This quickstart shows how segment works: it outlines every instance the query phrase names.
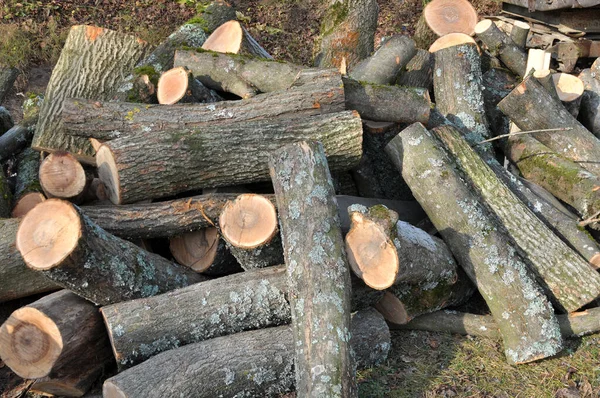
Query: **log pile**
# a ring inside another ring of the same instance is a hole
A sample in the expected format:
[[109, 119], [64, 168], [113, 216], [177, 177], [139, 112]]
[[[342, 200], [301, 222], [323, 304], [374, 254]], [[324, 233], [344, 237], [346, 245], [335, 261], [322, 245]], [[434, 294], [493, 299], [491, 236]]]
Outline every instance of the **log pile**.
[[[600, 114], [598, 62], [577, 76], [528, 72], [527, 29], [519, 24], [509, 36], [489, 18], [478, 22], [469, 3], [433, 0], [423, 14], [429, 35], [442, 35], [425, 49], [406, 36], [389, 37], [373, 54], [373, 1], [347, 1], [333, 4], [330, 13], [345, 9], [317, 46], [321, 55], [313, 68], [274, 60], [239, 22], [231, 19], [231, 7], [219, 0], [198, 26], [182, 26], [155, 50], [127, 35], [95, 27], [74, 27], [50, 82], [38, 120], [6, 128], [26, 130], [25, 142], [0, 155], [15, 164], [16, 177], [0, 176], [0, 302], [40, 295], [16, 311], [0, 326], [0, 358], [16, 375], [31, 380], [32, 391], [62, 396], [83, 396], [92, 385], [102, 384], [103, 397], [224, 396], [277, 396], [295, 390], [300, 396], [357, 397], [356, 371], [383, 363], [391, 346], [389, 327], [466, 333], [501, 339], [508, 363], [522, 364], [550, 357], [562, 351], [564, 337], [599, 332], [600, 246], [593, 236], [600, 227], [600, 145], [596, 122]], [[485, 316], [443, 311], [466, 304], [477, 289], [490, 311]]]

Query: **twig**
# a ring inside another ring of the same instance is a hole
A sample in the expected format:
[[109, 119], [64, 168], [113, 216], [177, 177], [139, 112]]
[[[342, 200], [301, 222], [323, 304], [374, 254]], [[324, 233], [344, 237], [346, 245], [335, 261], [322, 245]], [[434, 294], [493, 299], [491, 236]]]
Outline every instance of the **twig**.
[[596, 213], [584, 220], [580, 221], [578, 225], [582, 227], [598, 222], [600, 222], [600, 218], [597, 217], [600, 216], [600, 211], [596, 212]]
[[477, 145], [480, 145], [489, 142], [518, 135], [545, 132], [552, 132], [567, 131], [572, 130], [572, 127], [567, 127], [563, 128], [543, 129], [536, 130], [514, 132], [506, 134], [499, 135], [495, 137], [478, 142]]

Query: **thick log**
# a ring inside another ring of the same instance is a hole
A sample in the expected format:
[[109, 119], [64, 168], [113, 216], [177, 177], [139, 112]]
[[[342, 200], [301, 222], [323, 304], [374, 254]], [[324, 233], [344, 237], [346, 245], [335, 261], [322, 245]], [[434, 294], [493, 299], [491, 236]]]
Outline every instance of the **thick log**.
[[274, 204], [265, 196], [253, 194], [242, 194], [225, 205], [219, 219], [219, 228], [232, 253], [245, 271], [257, 268], [262, 268], [283, 263], [283, 250], [278, 225], [277, 211]]
[[39, 170], [39, 180], [42, 188], [47, 197], [51, 197], [74, 200], [82, 194], [91, 181], [79, 161], [70, 153], [62, 151], [57, 151], [47, 156], [41, 163]]
[[348, 344], [350, 336], [350, 272], [348, 268], [332, 182], [323, 146], [319, 143], [304, 141], [283, 146], [270, 155], [269, 166], [278, 206], [285, 260], [287, 265], [290, 288], [290, 302], [295, 349], [295, 370], [297, 394], [301, 396], [356, 397], [355, 371]]
[[62, 118], [67, 133], [78, 136], [94, 138], [104, 141], [117, 138], [137, 132], [142, 132], [147, 129], [154, 131], [176, 128], [191, 128], [249, 120], [268, 119], [287, 115], [306, 116], [345, 111], [344, 91], [340, 74], [333, 70], [323, 71], [315, 81], [302, 81], [315, 73], [310, 70], [305, 70], [298, 75], [297, 84], [291, 88], [263, 94], [243, 101], [227, 101], [209, 104], [186, 104], [167, 107], [155, 105], [138, 106], [138, 104], [71, 99], [66, 100], [63, 109]]
[[483, 296], [500, 328], [507, 360], [511, 363], [524, 363], [551, 356], [562, 349], [562, 341], [552, 306], [509, 241], [498, 221], [489, 213], [459, 173], [456, 166], [433, 136], [421, 125], [415, 124], [406, 129], [389, 143], [385, 150], [400, 170], [404, 178], [457, 260]]
[[557, 73], [552, 75], [553, 80], [559, 98], [563, 104], [572, 115], [577, 118], [584, 91], [584, 84], [578, 77], [564, 73]]
[[584, 126], [596, 136], [600, 136], [600, 69], [598, 72], [594, 72], [590, 69], [585, 69], [578, 76], [584, 85], [584, 92], [582, 96], [580, 107], [579, 120]]
[[59, 289], [59, 286], [39, 273], [28, 268], [24, 262], [19, 252], [14, 245], [19, 224], [19, 219], [4, 219], [0, 221], [0, 281], [0, 303], [16, 299]]
[[7, 131], [14, 126], [14, 122], [12, 117], [9, 111], [5, 108], [1, 106], [0, 107], [0, 135], [4, 134]]
[[[157, 198], [191, 190], [209, 187], [235, 185], [268, 180], [266, 161], [268, 152], [288, 143], [300, 140], [313, 139], [323, 143], [333, 170], [348, 170], [358, 163], [362, 154], [362, 126], [359, 115], [354, 110], [338, 113], [315, 116], [307, 118], [281, 119], [251, 121], [212, 126], [199, 129], [165, 131], [158, 135], [151, 131], [146, 133], [105, 142], [98, 151], [99, 176], [106, 186], [111, 201], [117, 205], [152, 198]], [[149, 164], [153, 172], [148, 173]], [[228, 148], [237, 148], [233, 152]]]
[[401, 86], [425, 88], [426, 89], [431, 90], [433, 86], [433, 81], [434, 57], [429, 51], [422, 49], [417, 49], [417, 53], [413, 57], [408, 63], [404, 69], [400, 71], [396, 84]]
[[477, 12], [471, 3], [466, 0], [433, 0], [426, 5], [423, 11], [424, 19], [428, 26], [436, 35], [441, 36], [452, 33], [462, 33], [473, 36], [475, 26], [478, 20]]
[[413, 40], [407, 36], [401, 35], [395, 35], [385, 41], [373, 55], [363, 60], [350, 70], [349, 77], [354, 80], [373, 84], [384, 85], [390, 85], [394, 83], [399, 73], [415, 55], [417, 51]]
[[351, 206], [348, 210], [352, 223], [351, 228], [345, 238], [346, 251], [351, 269], [359, 277], [364, 280], [367, 285], [375, 289], [382, 290], [400, 283], [417, 284], [437, 284], [456, 280], [456, 264], [450, 252], [442, 240], [429, 235], [424, 231], [405, 222], [398, 220], [398, 214], [382, 205], [373, 206], [368, 209], [363, 206]]
[[[230, 336], [220, 337], [162, 353], [135, 367], [125, 371], [105, 381], [103, 388], [104, 398], [146, 397], [153, 398], [184, 395], [200, 398], [247, 396], [277, 397], [294, 389], [294, 342], [291, 326], [278, 327], [240, 333]], [[355, 313], [352, 319], [350, 345], [354, 352], [359, 370], [379, 365], [386, 359], [391, 346], [389, 330], [382, 317], [372, 309]]]
[[24, 378], [40, 378], [60, 374], [62, 370], [75, 362], [80, 365], [90, 362], [103, 364], [112, 357], [106, 332], [100, 314], [95, 306], [67, 290], [60, 290], [15, 311], [0, 328], [0, 357], [16, 374]]
[[274, 59], [263, 47], [261, 47], [258, 43], [240, 23], [236, 20], [231, 20], [224, 23], [217, 28], [212, 33], [207, 39], [202, 46], [203, 49], [222, 53], [229, 53], [245, 55], [267, 59]]
[[1, 136], [0, 137], [0, 160], [5, 160], [11, 156], [16, 155], [22, 150], [28, 146], [34, 134], [34, 129], [23, 125], [15, 125]]
[[17, 233], [16, 245], [28, 267], [41, 272], [56, 283], [97, 304], [104, 305], [132, 299], [151, 296], [201, 281], [206, 279], [193, 271], [165, 259], [157, 255], [146, 252], [132, 243], [110, 235], [96, 225], [75, 206], [67, 202], [55, 199], [50, 199], [37, 206], [24, 217]]
[[110, 100], [125, 77], [148, 50], [148, 44], [134, 37], [99, 27], [79, 25], [71, 28], [60, 57], [53, 69], [53, 72], [47, 87], [32, 145], [35, 150], [52, 152], [59, 150], [70, 152], [83, 162], [95, 165], [94, 151], [88, 140], [64, 134], [60, 115], [64, 99], [70, 97], [76, 97], [103, 100]]
[[521, 77], [525, 76], [527, 57], [526, 53], [516, 44], [489, 19], [484, 19], [475, 26], [475, 34], [488, 48], [492, 55], [497, 56], [512, 72]]
[[17, 167], [17, 175], [15, 187], [14, 201], [14, 205], [11, 213], [12, 217], [21, 217], [38, 204], [47, 199], [43, 193], [39, 178], [40, 154], [35, 150], [28, 148], [20, 154]]
[[387, 85], [376, 85], [345, 78], [343, 78], [346, 105], [346, 109], [350, 109], [358, 111], [361, 117], [376, 121], [383, 121], [403, 123], [411, 123], [415, 122], [428, 123], [431, 106], [431, 102], [427, 88], [393, 86]]
[[539, 132], [531, 134], [534, 138], [563, 156], [576, 162], [589, 171], [600, 177], [600, 164], [595, 160], [600, 158], [600, 141], [568, 112], [562, 104], [557, 103], [538, 81], [532, 77], [528, 77], [498, 104], [499, 109], [504, 113], [523, 131], [546, 129], [565, 128], [570, 130], [563, 132]]
[[19, 74], [19, 72], [17, 68], [6, 66], [0, 66], [0, 104], [3, 104], [8, 92], [12, 89], [15, 82]]
[[531, 27], [529, 23], [517, 20], [512, 24], [512, 28], [510, 32], [510, 37], [513, 42], [520, 48], [524, 50], [526, 47], [527, 40]]
[[315, 65], [320, 67], [335, 68], [345, 74], [346, 70], [350, 70], [360, 61], [368, 57], [374, 51], [374, 42], [379, 10], [377, 2], [373, 0], [330, 0], [325, 14], [322, 18], [322, 23], [319, 36], [315, 43], [313, 54], [317, 54], [315, 58]]

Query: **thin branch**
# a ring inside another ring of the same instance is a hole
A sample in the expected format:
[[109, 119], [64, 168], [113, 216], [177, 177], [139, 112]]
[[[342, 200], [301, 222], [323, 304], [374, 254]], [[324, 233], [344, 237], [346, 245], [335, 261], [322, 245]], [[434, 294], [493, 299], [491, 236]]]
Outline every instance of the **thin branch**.
[[489, 142], [518, 135], [537, 133], [546, 132], [554, 132], [567, 131], [572, 130], [572, 127], [566, 127], [564, 128], [560, 128], [544, 129], [525, 131], [521, 131], [505, 134], [499, 135], [495, 137], [478, 142], [477, 145], [480, 145]]
[[599, 211], [594, 214], [586, 219], [581, 221], [578, 225], [582, 227], [598, 222], [600, 222], [600, 218], [597, 217], [600, 216], [600, 211]]

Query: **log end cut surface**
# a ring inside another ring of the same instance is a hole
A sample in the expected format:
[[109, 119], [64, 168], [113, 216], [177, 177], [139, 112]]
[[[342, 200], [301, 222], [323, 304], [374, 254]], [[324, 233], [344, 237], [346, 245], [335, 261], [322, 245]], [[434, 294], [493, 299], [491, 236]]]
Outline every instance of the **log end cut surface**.
[[234, 246], [243, 249], [253, 249], [264, 244], [269, 242], [277, 232], [278, 223], [276, 211], [274, 206], [265, 196], [250, 194], [242, 194], [232, 202], [226, 205], [219, 219], [219, 223], [221, 228], [224, 239]]
[[575, 76], [565, 73], [554, 73], [552, 77], [558, 95], [560, 100], [565, 102], [569, 102], [573, 101], [577, 99], [583, 94], [584, 90], [584, 85], [581, 79]]
[[434, 42], [429, 49], [430, 54], [443, 49], [464, 44], [476, 44], [475, 40], [470, 36], [466, 34], [462, 33], [451, 33], [441, 37]]
[[380, 300], [374, 307], [384, 317], [386, 321], [398, 325], [405, 324], [409, 321], [409, 317], [405, 307], [403, 303], [395, 296], [389, 292], [385, 292], [383, 297]]
[[157, 97], [159, 104], [170, 105], [175, 104], [185, 96], [189, 88], [189, 71], [182, 67], [176, 67], [164, 72], [161, 76], [158, 82], [157, 93]]
[[223, 24], [212, 33], [204, 43], [202, 46], [203, 49], [224, 53], [233, 53], [237, 54], [240, 50], [243, 37], [243, 32], [241, 26], [238, 21], [232, 20]]
[[62, 352], [63, 344], [60, 332], [56, 324], [48, 317], [38, 310], [30, 307], [24, 307], [12, 313], [0, 329], [0, 357], [18, 376], [25, 378], [40, 378], [46, 376], [51, 370], [55, 362]]
[[197, 272], [205, 272], [213, 263], [216, 255], [219, 242], [219, 236], [216, 228], [206, 228], [206, 229], [192, 232], [182, 235], [174, 237], [170, 239], [170, 250], [177, 262], [190, 268]]
[[112, 151], [107, 147], [103, 145], [98, 150], [96, 156], [96, 160], [98, 167], [98, 174], [100, 179], [104, 184], [108, 198], [113, 204], [121, 204], [121, 197], [120, 182], [118, 170]]
[[32, 209], [40, 203], [46, 200], [45, 196], [41, 193], [37, 192], [31, 192], [21, 197], [15, 205], [12, 211], [12, 217], [19, 218], [24, 216]]
[[17, 232], [16, 245], [26, 263], [31, 269], [44, 270], [50, 269], [59, 264], [77, 247], [81, 234], [81, 228], [80, 217], [71, 203], [56, 199], [51, 199], [43, 202], [30, 211], [23, 219]]
[[465, 0], [432, 0], [425, 8], [423, 12], [424, 17], [427, 24], [434, 33], [441, 36], [451, 33], [463, 33], [469, 35], [473, 35], [475, 25], [477, 24], [478, 16], [476, 11], [469, 1]]
[[103, 387], [103, 398], [132, 398], [126, 394], [116, 385], [109, 380], [108, 380], [104, 382]]
[[40, 182], [43, 189], [50, 196], [61, 198], [71, 198], [77, 196], [84, 190], [86, 183], [86, 177], [84, 169], [76, 158], [68, 152], [59, 151], [52, 153], [41, 163], [39, 173]]

